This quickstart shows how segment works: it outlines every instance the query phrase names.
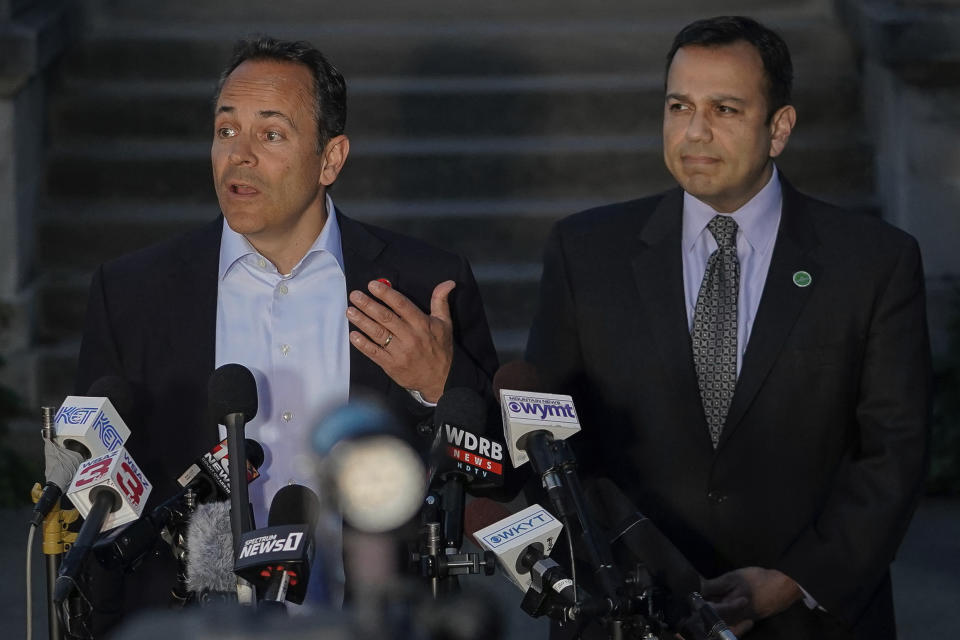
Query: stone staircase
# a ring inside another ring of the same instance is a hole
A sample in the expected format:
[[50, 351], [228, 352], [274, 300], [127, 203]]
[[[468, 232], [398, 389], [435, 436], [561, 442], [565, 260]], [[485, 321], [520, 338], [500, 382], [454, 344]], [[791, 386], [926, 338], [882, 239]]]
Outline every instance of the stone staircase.
[[[660, 135], [664, 56], [676, 31], [690, 20], [715, 13], [711, 3], [697, 2], [680, 10], [670, 1], [489, 0], [485, 2], [410, 0], [400, 3], [361, 0], [329, 6], [303, 0], [232, 3], [226, 16], [220, 3], [178, 0], [150, 4], [125, 0], [100, 0], [89, 5], [89, 25], [80, 44], [64, 58], [49, 115], [49, 159], [37, 241], [41, 267], [37, 359], [39, 400], [57, 403], [71, 388], [90, 271], [100, 262], [205, 222], [217, 214], [209, 163], [212, 89], [237, 37], [252, 33], [311, 40], [342, 70], [348, 82], [348, 132], [352, 142], [350, 159], [333, 193], [339, 207], [353, 217], [408, 233], [466, 255], [475, 268], [502, 360], [521, 355], [535, 304], [543, 241], [552, 222], [581, 208], [653, 193], [672, 184], [661, 160]], [[831, 200], [858, 207], [873, 208], [872, 150], [861, 126], [858, 70], [852, 53], [825, 0], [736, 0], [723, 10], [756, 16], [782, 32], [794, 52], [799, 126], [780, 166], [797, 186]]]

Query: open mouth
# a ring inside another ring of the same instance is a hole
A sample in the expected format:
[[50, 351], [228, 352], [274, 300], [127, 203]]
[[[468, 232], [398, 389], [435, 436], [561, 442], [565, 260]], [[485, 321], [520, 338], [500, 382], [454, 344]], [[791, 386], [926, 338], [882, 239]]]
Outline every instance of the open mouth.
[[245, 196], [252, 196], [260, 193], [257, 189], [249, 185], [240, 183], [230, 183], [229, 188], [230, 192], [236, 195]]

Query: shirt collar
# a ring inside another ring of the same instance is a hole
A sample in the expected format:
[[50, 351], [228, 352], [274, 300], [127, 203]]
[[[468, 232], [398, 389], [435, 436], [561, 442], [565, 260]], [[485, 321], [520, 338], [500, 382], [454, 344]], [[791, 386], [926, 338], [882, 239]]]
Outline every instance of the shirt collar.
[[[340, 230], [332, 197], [327, 192], [326, 201], [327, 220], [320, 233], [304, 256], [293, 269], [291, 273], [296, 274], [310, 255], [321, 251], [325, 251], [333, 255], [343, 271], [344, 267]], [[220, 250], [220, 254], [218, 275], [221, 282], [231, 270], [242, 258], [248, 255], [259, 255], [256, 250], [243, 235], [232, 230], [224, 218]]]
[[[771, 176], [768, 182], [754, 197], [733, 213], [723, 215], [733, 215], [742, 234], [754, 251], [764, 255], [772, 249], [779, 224], [782, 199], [782, 192], [777, 168], [775, 164]], [[683, 250], [687, 253], [691, 251], [700, 234], [704, 232], [711, 219], [719, 214], [713, 208], [684, 191], [682, 234]]]

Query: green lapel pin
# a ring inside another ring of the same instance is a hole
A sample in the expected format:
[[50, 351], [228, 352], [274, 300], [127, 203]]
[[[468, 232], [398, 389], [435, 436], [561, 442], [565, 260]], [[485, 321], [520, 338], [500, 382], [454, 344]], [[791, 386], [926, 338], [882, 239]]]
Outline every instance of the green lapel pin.
[[804, 288], [808, 286], [812, 283], [812, 277], [807, 271], [801, 270], [794, 273], [792, 278], [794, 283], [797, 287]]

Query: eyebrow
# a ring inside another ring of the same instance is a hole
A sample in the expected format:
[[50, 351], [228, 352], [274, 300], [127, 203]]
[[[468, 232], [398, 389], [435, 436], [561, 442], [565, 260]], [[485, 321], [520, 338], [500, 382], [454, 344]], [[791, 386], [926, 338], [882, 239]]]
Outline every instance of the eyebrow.
[[[720, 94], [721, 95], [709, 96], [710, 101], [715, 103], [724, 102], [734, 102], [740, 104], [745, 104], [746, 100], [732, 95]], [[670, 93], [665, 96], [665, 100], [691, 101], [690, 99], [686, 94]]]
[[[297, 127], [290, 117], [282, 112], [274, 110], [261, 110], [257, 112], [257, 116], [263, 119], [278, 118], [286, 122], [294, 131], [298, 130]], [[216, 115], [223, 113], [233, 113], [237, 110], [233, 106], [223, 105], [216, 109]]]

